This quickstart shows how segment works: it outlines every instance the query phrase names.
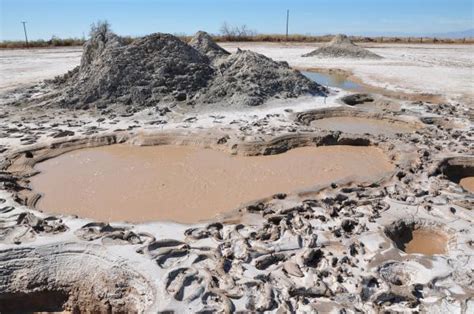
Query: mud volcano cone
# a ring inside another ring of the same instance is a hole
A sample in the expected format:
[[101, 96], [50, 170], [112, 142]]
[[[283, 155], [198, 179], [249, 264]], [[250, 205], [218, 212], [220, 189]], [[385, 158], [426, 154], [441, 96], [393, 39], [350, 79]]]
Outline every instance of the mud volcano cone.
[[345, 58], [368, 59], [382, 59], [382, 57], [378, 55], [356, 45], [346, 35], [340, 34], [334, 37], [329, 43], [307, 54], [301, 55], [304, 57], [314, 57], [312, 56], [327, 58]]
[[231, 54], [216, 44], [206, 32], [198, 32], [189, 44], [170, 34], [157, 33], [136, 39], [129, 43], [113, 33], [108, 32], [100, 34], [93, 34], [90, 40], [86, 42], [80, 66], [55, 81], [56, 94], [51, 100], [65, 107], [86, 108], [93, 106], [101, 108], [111, 105], [134, 107], [138, 110], [143, 107], [169, 104], [179, 102], [192, 105], [252, 106], [259, 105], [272, 98], [290, 98], [306, 95], [321, 95], [325, 93], [325, 89], [283, 63], [274, 61], [262, 55], [248, 51], [241, 51]]

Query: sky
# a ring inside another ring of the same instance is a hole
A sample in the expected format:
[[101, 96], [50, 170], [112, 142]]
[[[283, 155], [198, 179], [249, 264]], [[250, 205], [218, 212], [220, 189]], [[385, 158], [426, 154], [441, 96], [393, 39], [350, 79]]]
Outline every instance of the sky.
[[177, 34], [192, 34], [199, 30], [204, 30], [211, 33], [218, 33], [223, 22], [233, 25], [245, 25], [259, 33], [285, 33], [286, 9], [290, 10], [289, 32], [295, 34], [333, 34], [338, 33], [376, 35], [381, 34], [428, 34], [460, 31], [474, 28], [474, 0], [0, 0], [0, 40], [19, 40], [24, 38], [21, 21], [26, 21], [29, 39], [49, 39], [54, 35], [62, 38], [87, 36], [90, 24], [98, 20], [107, 20], [111, 25], [114, 32], [121, 35], [139, 36], [155, 32], [163, 32]]

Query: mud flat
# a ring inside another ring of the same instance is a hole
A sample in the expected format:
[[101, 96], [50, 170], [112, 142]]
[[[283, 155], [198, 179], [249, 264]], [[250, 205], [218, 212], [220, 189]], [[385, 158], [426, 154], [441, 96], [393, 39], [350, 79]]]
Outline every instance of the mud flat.
[[313, 147], [296, 148], [281, 154], [266, 156], [232, 156], [225, 152], [182, 146], [169, 146], [141, 147], [125, 145], [108, 146], [74, 151], [46, 161], [35, 166], [41, 173], [31, 178], [31, 187], [43, 195], [38, 204], [39, 209], [52, 213], [72, 214], [101, 221], [147, 221], [170, 220], [188, 223], [214, 218], [217, 214], [238, 208], [247, 203], [279, 193], [287, 193], [349, 179], [358, 182], [369, 182], [376, 181], [394, 169], [387, 158], [378, 148], [343, 146]]

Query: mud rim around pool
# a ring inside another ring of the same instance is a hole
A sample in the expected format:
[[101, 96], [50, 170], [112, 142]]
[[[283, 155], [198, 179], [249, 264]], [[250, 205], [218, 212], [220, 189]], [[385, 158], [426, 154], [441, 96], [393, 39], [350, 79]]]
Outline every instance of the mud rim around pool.
[[[376, 144], [370, 137], [345, 134], [341, 135], [333, 132], [290, 134], [281, 136], [264, 141], [243, 142], [237, 138], [233, 138], [228, 135], [216, 133], [195, 133], [163, 132], [144, 134], [136, 134], [123, 132], [93, 137], [78, 137], [60, 140], [47, 145], [39, 146], [12, 153], [2, 167], [9, 179], [7, 188], [19, 202], [34, 209], [42, 194], [33, 191], [29, 185], [29, 178], [39, 173], [34, 167], [38, 163], [81, 148], [90, 148], [122, 143], [140, 146], [175, 145], [189, 145], [201, 148], [209, 148], [235, 155], [249, 156], [272, 155], [283, 153], [294, 148], [337, 145], [360, 146], [376, 146], [382, 150], [394, 166], [394, 171], [374, 181], [378, 184], [387, 181], [402, 163], [406, 163], [403, 154], [386, 143]], [[224, 214], [223, 218], [235, 217], [245, 208], [260, 203], [270, 201], [274, 196], [269, 196], [265, 198], [246, 203], [232, 211]], [[296, 191], [292, 193], [300, 196], [318, 192], [331, 185], [315, 186], [308, 189]], [[339, 185], [348, 185], [354, 182], [345, 179], [332, 183]]]

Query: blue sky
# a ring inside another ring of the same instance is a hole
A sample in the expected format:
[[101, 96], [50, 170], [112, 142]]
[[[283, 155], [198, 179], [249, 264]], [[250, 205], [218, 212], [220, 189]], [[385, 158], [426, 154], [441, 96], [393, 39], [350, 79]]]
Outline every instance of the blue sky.
[[201, 29], [216, 34], [224, 21], [236, 25], [245, 24], [260, 33], [284, 33], [286, 9], [290, 9], [290, 33], [311, 34], [344, 33], [354, 34], [395, 33], [440, 33], [464, 30], [474, 28], [473, 16], [474, 16], [473, 0], [219, 0], [64, 0], [0, 0], [0, 40], [23, 39], [23, 31], [20, 21], [26, 20], [30, 39], [49, 39], [53, 35], [61, 37], [81, 37], [87, 34], [90, 24], [97, 20], [108, 20], [116, 33], [123, 35], [142, 35], [154, 32], [183, 33], [191, 34]]

